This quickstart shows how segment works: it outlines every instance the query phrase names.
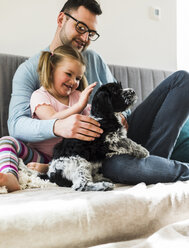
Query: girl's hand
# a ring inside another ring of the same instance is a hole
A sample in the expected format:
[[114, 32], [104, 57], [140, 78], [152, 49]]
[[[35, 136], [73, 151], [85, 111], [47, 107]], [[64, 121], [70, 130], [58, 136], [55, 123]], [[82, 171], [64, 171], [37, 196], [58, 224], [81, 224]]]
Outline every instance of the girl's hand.
[[78, 104], [82, 110], [87, 106], [89, 98], [94, 88], [97, 84], [97, 82], [96, 82], [92, 84], [87, 87], [81, 92], [80, 99], [79, 98]]

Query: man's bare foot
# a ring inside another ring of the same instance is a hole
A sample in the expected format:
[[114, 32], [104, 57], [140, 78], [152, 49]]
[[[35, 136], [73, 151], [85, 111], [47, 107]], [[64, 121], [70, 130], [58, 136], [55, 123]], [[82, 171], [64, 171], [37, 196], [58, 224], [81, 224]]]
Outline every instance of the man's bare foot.
[[7, 188], [8, 192], [12, 192], [18, 190], [20, 190], [20, 186], [18, 180], [14, 174], [10, 173], [0, 173], [0, 186], [5, 186]]
[[41, 173], [47, 173], [47, 172], [49, 168], [49, 164], [46, 164], [34, 162], [31, 162], [27, 164], [27, 167], [33, 170], [35, 170]]

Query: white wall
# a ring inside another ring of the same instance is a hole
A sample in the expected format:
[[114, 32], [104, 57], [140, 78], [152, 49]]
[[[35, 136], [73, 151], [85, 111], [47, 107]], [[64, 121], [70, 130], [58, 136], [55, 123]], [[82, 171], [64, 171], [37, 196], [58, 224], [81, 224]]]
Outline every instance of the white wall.
[[[176, 20], [176, 0], [99, 0], [101, 3], [103, 14], [100, 18], [100, 24], [99, 31], [102, 37], [90, 46], [101, 54], [107, 63], [135, 66], [145, 67], [170, 70], [176, 70], [177, 62]], [[65, 1], [61, 0], [0, 0], [0, 53], [6, 53], [30, 56], [47, 46], [51, 41], [56, 28], [56, 18]], [[157, 21], [150, 18], [150, 7], [160, 7], [161, 19]]]
[[189, 9], [189, 1], [187, 0], [178, 0], [177, 5], [177, 68], [180, 69], [184, 69], [189, 71], [189, 13], [188, 15]]
[[65, 1], [59, 0], [0, 0], [0, 53], [6, 53], [22, 55], [31, 56], [37, 52], [41, 49], [47, 46], [51, 41], [55, 31], [57, 25], [56, 20], [57, 15]]
[[[101, 33], [102, 33], [101, 41], [97, 42], [95, 45], [96, 50], [105, 57], [109, 63], [123, 64], [135, 66], [155, 68], [163, 68], [169, 70], [176, 70], [176, 0], [101, 0], [104, 14], [101, 21], [103, 24]], [[151, 7], [160, 7], [161, 19], [157, 21], [150, 18], [150, 11]]]

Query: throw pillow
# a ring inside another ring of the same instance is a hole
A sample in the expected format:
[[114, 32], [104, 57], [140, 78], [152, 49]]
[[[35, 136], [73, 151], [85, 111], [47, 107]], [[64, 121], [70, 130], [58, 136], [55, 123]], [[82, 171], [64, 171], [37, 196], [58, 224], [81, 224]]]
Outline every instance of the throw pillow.
[[171, 159], [180, 161], [185, 162], [189, 162], [189, 117], [181, 130], [180, 134], [178, 138], [172, 154], [171, 157]]

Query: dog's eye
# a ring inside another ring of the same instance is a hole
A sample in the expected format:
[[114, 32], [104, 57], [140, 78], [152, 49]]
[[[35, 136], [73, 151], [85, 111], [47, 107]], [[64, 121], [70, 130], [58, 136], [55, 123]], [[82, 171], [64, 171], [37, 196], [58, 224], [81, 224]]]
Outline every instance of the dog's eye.
[[115, 88], [113, 92], [115, 95], [120, 95], [122, 93], [122, 89], [119, 89]]

